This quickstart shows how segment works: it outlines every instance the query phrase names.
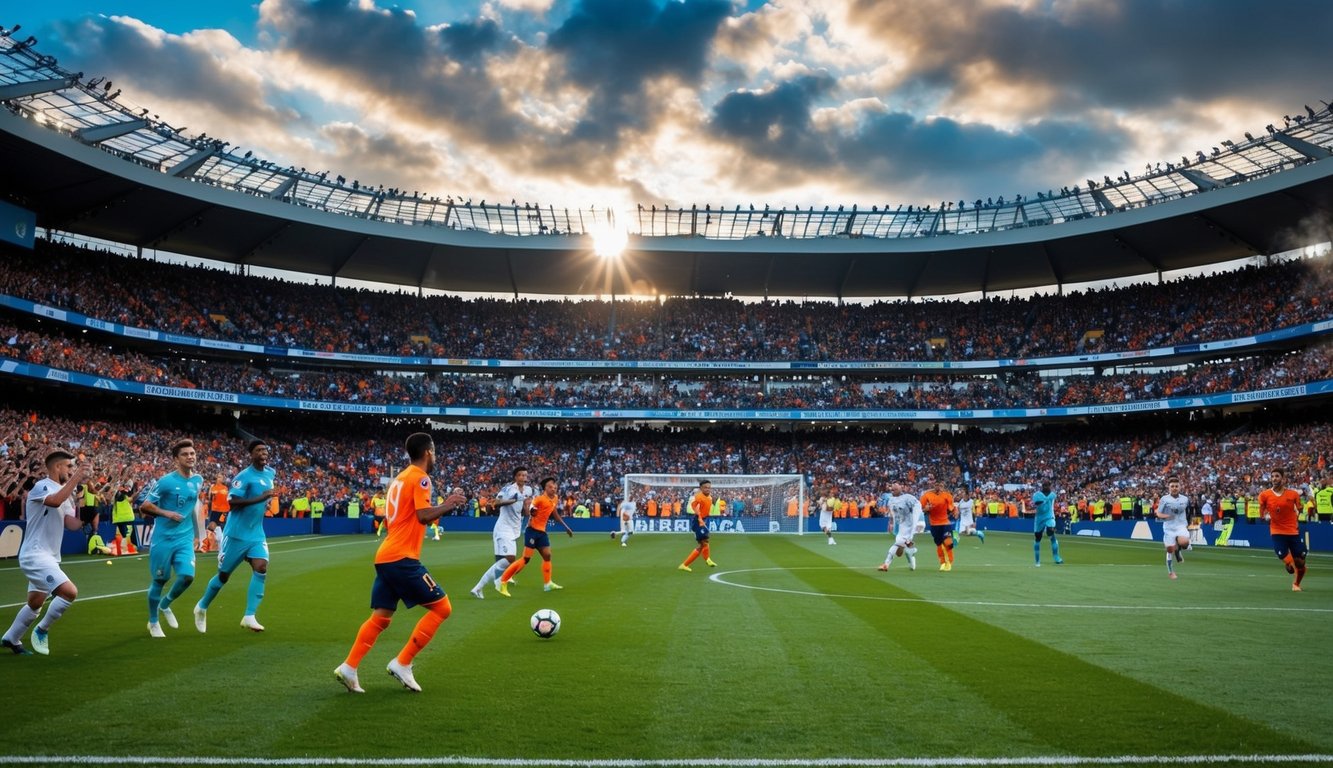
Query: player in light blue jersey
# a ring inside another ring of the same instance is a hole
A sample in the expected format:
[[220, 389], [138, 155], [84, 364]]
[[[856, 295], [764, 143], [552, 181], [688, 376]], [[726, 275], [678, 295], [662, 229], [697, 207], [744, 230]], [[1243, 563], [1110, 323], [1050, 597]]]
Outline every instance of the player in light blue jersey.
[[231, 509], [226, 520], [218, 555], [219, 571], [210, 580], [203, 596], [194, 609], [195, 626], [201, 634], [207, 630], [207, 611], [212, 601], [242, 562], [248, 562], [252, 569], [245, 613], [241, 620], [241, 627], [260, 633], [265, 629], [257, 620], [256, 613], [264, 594], [269, 556], [263, 524], [268, 500], [275, 495], [274, 468], [267, 466], [270, 455], [270, 447], [263, 440], [254, 440], [247, 445], [251, 464], [237, 474], [231, 484], [228, 496]]
[[1056, 537], [1054, 509], [1057, 493], [1053, 490], [1050, 481], [1042, 481], [1041, 490], [1033, 494], [1032, 500], [1035, 508], [1034, 529], [1034, 557], [1036, 566], [1040, 567], [1041, 542], [1043, 535], [1049, 538], [1051, 551], [1054, 563], [1058, 565], [1063, 563], [1059, 550], [1059, 544]]
[[[204, 479], [194, 472], [197, 455], [192, 440], [178, 441], [171, 449], [176, 469], [155, 482], [140, 508], [142, 513], [156, 518], [149, 558], [152, 581], [148, 591], [149, 616], [148, 629], [150, 636], [157, 638], [165, 637], [159, 622], [159, 614], [173, 630], [179, 625], [169, 606], [192, 584], [195, 573], [195, 549], [204, 529], [204, 511], [200, 498]], [[163, 591], [174, 570], [176, 579], [165, 598]]]

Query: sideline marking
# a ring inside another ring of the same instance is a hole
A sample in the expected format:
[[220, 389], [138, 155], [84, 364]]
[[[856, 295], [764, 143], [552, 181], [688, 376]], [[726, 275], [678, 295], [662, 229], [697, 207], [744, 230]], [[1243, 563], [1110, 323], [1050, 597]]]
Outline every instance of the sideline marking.
[[86, 755], [56, 756], [28, 756], [0, 755], [0, 764], [89, 765], [189, 765], [216, 766], [246, 765], [377, 766], [509, 766], [515, 768], [537, 768], [541, 766], [558, 766], [562, 768], [673, 768], [691, 766], [710, 766], [718, 768], [792, 768], [848, 766], [879, 768], [910, 766], [925, 768], [968, 766], [1169, 765], [1274, 764], [1333, 763], [1333, 754], [1273, 755], [1226, 754], [1222, 755], [1130, 755], [1095, 757], [1071, 756], [1041, 756], [1002, 758], [953, 757], [949, 758], [802, 758], [780, 759], [748, 758], [650, 759], [617, 758], [603, 759], [565, 759], [487, 758], [456, 756], [413, 758], [259, 758], [108, 756]]
[[1169, 611], [1191, 611], [1333, 613], [1333, 608], [1315, 608], [1252, 606], [1171, 606], [1049, 603], [1028, 603], [970, 600], [938, 600], [921, 597], [908, 598], [877, 595], [831, 593], [744, 584], [728, 581], [723, 577], [735, 574], [772, 571], [821, 570], [843, 570], [858, 571], [863, 569], [846, 566], [807, 566], [803, 567], [780, 567], [732, 570], [710, 574], [709, 580], [723, 585], [746, 589], [804, 596], [856, 599], [909, 603], [923, 603], [936, 605], [1075, 610], [1116, 610], [1137, 611], [1146, 610]]

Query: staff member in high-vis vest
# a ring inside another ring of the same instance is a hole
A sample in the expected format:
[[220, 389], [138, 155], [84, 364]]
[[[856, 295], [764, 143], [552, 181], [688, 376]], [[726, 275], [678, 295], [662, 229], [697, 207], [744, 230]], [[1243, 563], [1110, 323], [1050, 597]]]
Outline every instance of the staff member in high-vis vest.
[[116, 492], [112, 508], [112, 521], [117, 533], [121, 535], [125, 554], [138, 554], [134, 542], [134, 514], [132, 501], [134, 488], [132, 482], [121, 486]]
[[1325, 476], [1322, 488], [1315, 489], [1312, 493], [1315, 505], [1315, 511], [1320, 521], [1325, 522], [1333, 522], [1333, 476]]
[[313, 498], [309, 502], [310, 516], [312, 520], [312, 531], [315, 535], [321, 533], [321, 520], [324, 512], [325, 506], [323, 501], [317, 498]]

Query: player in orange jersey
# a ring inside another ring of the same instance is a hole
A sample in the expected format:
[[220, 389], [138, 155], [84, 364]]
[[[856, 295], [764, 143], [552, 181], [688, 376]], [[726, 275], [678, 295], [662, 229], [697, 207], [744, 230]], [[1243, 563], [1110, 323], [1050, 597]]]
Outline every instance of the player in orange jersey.
[[1300, 505], [1300, 493], [1294, 489], [1285, 488], [1285, 471], [1279, 467], [1271, 473], [1272, 487], [1261, 492], [1259, 499], [1261, 513], [1269, 522], [1271, 536], [1276, 554], [1285, 564], [1287, 572], [1294, 575], [1292, 591], [1302, 591], [1301, 584], [1306, 571], [1306, 561], [1307, 549], [1300, 535], [1297, 511]]
[[710, 536], [707, 520], [713, 510], [713, 500], [711, 496], [711, 482], [705, 479], [701, 479], [698, 490], [690, 502], [689, 507], [694, 518], [691, 525], [692, 531], [696, 538], [696, 546], [683, 563], [677, 567], [681, 570], [691, 572], [690, 564], [700, 556], [704, 558], [706, 564], [711, 567], [716, 567], [716, 563], [711, 559], [709, 542]]
[[951, 518], [957, 513], [952, 495], [934, 477], [927, 477], [927, 483], [930, 488], [920, 499], [932, 537], [936, 545], [941, 571], [951, 571], [954, 558], [953, 554], [954, 550], [953, 529]]
[[549, 591], [563, 589], [560, 585], [553, 582], [550, 541], [546, 530], [549, 518], [553, 516], [565, 529], [569, 537], [574, 537], [573, 531], [563, 519], [558, 509], [558, 483], [555, 477], [546, 477], [539, 484], [541, 493], [533, 498], [530, 507], [531, 516], [524, 534], [525, 546], [522, 558], [511, 563], [505, 570], [500, 579], [500, 594], [506, 597], [510, 596], [508, 589], [513, 577], [527, 565], [535, 551], [541, 555], [544, 582], [543, 591]]
[[467, 498], [458, 492], [452, 493], [439, 506], [431, 506], [432, 484], [429, 475], [434, 468], [435, 446], [429, 434], [415, 433], [408, 437], [405, 445], [411, 464], [390, 484], [385, 507], [386, 537], [377, 549], [375, 560], [376, 575], [371, 594], [372, 614], [361, 626], [347, 659], [334, 670], [336, 679], [352, 693], [363, 693], [358, 678], [358, 664], [371, 649], [380, 633], [388, 627], [400, 601], [408, 608], [421, 604], [428, 611], [417, 623], [406, 645], [388, 664], [386, 671], [410, 691], [421, 692], [412, 670], [413, 658], [431, 639], [440, 625], [451, 614], [451, 604], [446, 594], [419, 560], [426, 525], [463, 505]]

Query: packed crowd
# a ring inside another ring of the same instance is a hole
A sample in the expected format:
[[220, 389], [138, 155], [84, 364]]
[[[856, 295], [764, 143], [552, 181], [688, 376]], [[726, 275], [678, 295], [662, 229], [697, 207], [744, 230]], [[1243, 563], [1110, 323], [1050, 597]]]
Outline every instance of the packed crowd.
[[1040, 375], [1035, 372], [989, 377], [920, 376], [771, 378], [762, 382], [734, 376], [693, 377], [528, 375], [518, 377], [444, 372], [388, 374], [360, 371], [318, 370], [275, 370], [228, 360], [190, 360], [119, 349], [55, 329], [25, 330], [0, 321], [0, 356], [94, 375], [144, 383], [279, 397], [357, 403], [529, 408], [728, 409], [937, 409], [1034, 408], [1116, 403], [1287, 386], [1333, 378], [1333, 344], [1282, 354], [1269, 354], [1154, 373], [1108, 372], [1101, 375]]
[[1054, 296], [976, 301], [897, 301], [858, 305], [811, 301], [750, 303], [721, 298], [670, 298], [659, 302], [465, 299], [445, 296], [427, 297], [288, 282], [127, 257], [68, 244], [42, 241], [34, 252], [6, 248], [0, 261], [0, 292], [126, 324], [195, 336], [325, 351], [501, 359], [830, 360], [993, 359], [1125, 350], [1240, 337], [1329, 317], [1329, 257], [1291, 261], [1212, 276]]

